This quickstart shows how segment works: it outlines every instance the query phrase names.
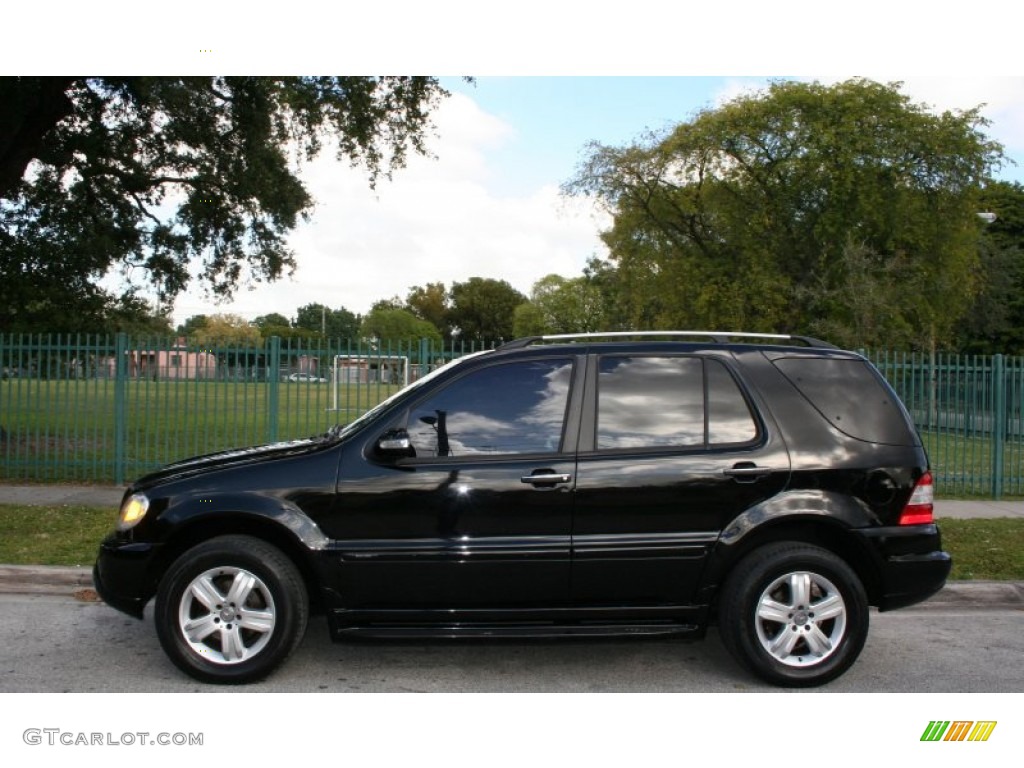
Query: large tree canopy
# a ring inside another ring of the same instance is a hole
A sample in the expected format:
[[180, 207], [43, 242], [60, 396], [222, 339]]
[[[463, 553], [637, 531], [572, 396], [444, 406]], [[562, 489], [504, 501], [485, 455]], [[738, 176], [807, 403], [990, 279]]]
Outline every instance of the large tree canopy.
[[866, 337], [843, 340], [860, 344], [926, 341], [951, 336], [957, 319], [969, 306], [977, 275], [979, 188], [1002, 158], [1002, 148], [982, 134], [986, 123], [977, 110], [936, 114], [900, 93], [899, 85], [853, 80], [830, 86], [814, 83], [778, 82], [761, 94], [744, 96], [702, 113], [671, 131], [624, 147], [592, 145], [575, 178], [565, 186], [569, 193], [597, 195], [611, 210], [615, 224], [604, 234], [630, 323], [638, 326], [810, 331], [839, 323], [848, 329], [877, 308], [855, 293], [900, 282], [899, 301], [884, 317], [860, 326]]
[[296, 265], [285, 238], [314, 202], [296, 174], [297, 164], [318, 154], [330, 140], [336, 142], [339, 159], [366, 168], [370, 184], [402, 165], [409, 151], [423, 152], [430, 112], [446, 93], [434, 78], [388, 77], [119, 77], [92, 78], [0, 77], [0, 325], [9, 329], [53, 328], [56, 313], [78, 303], [97, 314], [112, 298], [95, 284], [113, 266], [123, 266], [155, 285], [166, 301], [196, 278], [216, 294], [227, 297], [241, 282], [275, 279]]

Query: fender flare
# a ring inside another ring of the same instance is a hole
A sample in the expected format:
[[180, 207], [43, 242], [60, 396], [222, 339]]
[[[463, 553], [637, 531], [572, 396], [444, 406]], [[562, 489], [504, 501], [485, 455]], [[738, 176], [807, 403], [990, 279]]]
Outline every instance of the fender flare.
[[[874, 512], [863, 502], [849, 495], [821, 490], [797, 490], [783, 493], [749, 508], [734, 519], [722, 530], [711, 551], [701, 577], [697, 595], [701, 603], [711, 600], [730, 569], [747, 553], [762, 543], [789, 537], [785, 535], [775, 536], [774, 531], [794, 526], [811, 527], [827, 538], [830, 533], [840, 534], [845, 530], [878, 526], [880, 522]], [[854, 552], [859, 563], [874, 562], [870, 550], [865, 547]], [[859, 537], [844, 537], [854, 547], [858, 547]]]

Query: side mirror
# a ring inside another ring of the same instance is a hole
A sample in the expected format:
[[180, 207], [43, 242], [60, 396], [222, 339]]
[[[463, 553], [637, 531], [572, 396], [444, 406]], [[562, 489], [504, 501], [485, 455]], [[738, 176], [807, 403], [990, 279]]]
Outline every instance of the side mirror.
[[408, 457], [415, 456], [415, 451], [412, 445], [407, 432], [403, 429], [398, 429], [387, 432], [378, 439], [375, 446], [377, 453], [383, 456], [395, 458]]

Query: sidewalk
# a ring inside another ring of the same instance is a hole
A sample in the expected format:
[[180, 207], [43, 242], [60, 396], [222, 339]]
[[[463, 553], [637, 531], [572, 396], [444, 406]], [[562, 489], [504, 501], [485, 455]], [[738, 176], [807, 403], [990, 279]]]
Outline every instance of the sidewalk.
[[[97, 600], [92, 588], [91, 568], [81, 567], [0, 565], [0, 593], [72, 595], [81, 600]], [[110, 486], [32, 485], [0, 485], [0, 504], [13, 504], [42, 506], [65, 505], [78, 505], [117, 508], [124, 492], [123, 488]], [[981, 604], [986, 608], [1006, 607], [1024, 610], [1024, 584], [1013, 582], [962, 581], [947, 583], [945, 588], [922, 605], [926, 607], [973, 608]], [[960, 518], [1024, 517], [1024, 501], [956, 500], [938, 500], [935, 504], [935, 517]]]
[[96, 507], [112, 507], [114, 512], [119, 505], [125, 489], [117, 486], [65, 485], [12, 485], [0, 484], [0, 504], [43, 506], [78, 505]]

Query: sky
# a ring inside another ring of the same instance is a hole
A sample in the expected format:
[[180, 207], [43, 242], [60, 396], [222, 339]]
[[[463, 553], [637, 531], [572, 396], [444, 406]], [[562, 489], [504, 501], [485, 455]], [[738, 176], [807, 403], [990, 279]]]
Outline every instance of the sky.
[[[364, 172], [337, 161], [329, 151], [300, 171], [317, 203], [309, 221], [300, 225], [289, 239], [299, 264], [294, 274], [271, 284], [255, 284], [240, 288], [231, 302], [218, 305], [195, 288], [179, 298], [173, 311], [176, 324], [193, 315], [227, 311], [249, 319], [274, 311], [293, 318], [297, 308], [312, 302], [365, 314], [376, 300], [397, 296], [404, 299], [411, 287], [439, 281], [448, 285], [475, 277], [502, 279], [527, 296], [534, 282], [549, 273], [578, 277], [590, 257], [607, 255], [598, 234], [609, 221], [589, 200], [564, 197], [559, 188], [572, 177], [589, 141], [622, 146], [649, 130], [662, 130], [744, 92], [764, 88], [770, 79], [733, 77], [483, 76], [470, 83], [456, 77], [442, 80], [451, 93], [435, 113], [436, 135], [430, 142], [431, 157], [413, 157], [406, 167], [371, 191]], [[1006, 165], [997, 176], [1024, 182], [1024, 77], [901, 77], [897, 73], [881, 80], [905, 80], [904, 91], [915, 100], [938, 109], [968, 109], [984, 103], [989, 135], [1001, 142], [1017, 165]]]
[[999, 177], [1024, 182], [1024, 64], [1019, 56], [1020, 4], [1002, 0], [981, 0], [971, 6], [934, 9], [879, 0], [861, 0], [854, 6], [795, 0], [769, 8], [755, 0], [733, 0], [727, 9], [636, 0], [623, 7], [579, 0], [519, 0], [513, 9], [463, 0], [391, 0], [386, 4], [325, 4], [312, 0], [293, 0], [273, 14], [258, 4], [178, 0], [172, 12], [123, 0], [100, 0], [92, 5], [56, 0], [5, 9], [9, 28], [46, 29], [46, 36], [9, 35], [0, 54], [2, 74], [63, 74], [74, 71], [174, 74], [318, 74], [327, 72], [440, 74], [452, 95], [437, 109], [430, 158], [412, 157], [406, 167], [370, 191], [365, 175], [326, 154], [298, 170], [316, 201], [312, 216], [289, 237], [298, 269], [274, 283], [241, 285], [231, 301], [219, 303], [195, 288], [178, 297], [172, 314], [175, 325], [196, 314], [235, 313], [249, 319], [274, 311], [292, 317], [299, 306], [315, 302], [364, 314], [376, 300], [405, 295], [412, 286], [441, 281], [447, 285], [476, 276], [506, 280], [525, 295], [547, 273], [577, 276], [591, 257], [606, 255], [598, 234], [609, 220], [585, 200], [564, 198], [559, 187], [572, 177], [588, 141], [617, 146], [690, 118], [697, 112], [784, 76], [832, 82], [858, 75], [885, 82], [901, 80], [911, 98], [946, 110], [984, 105], [990, 132], [1019, 164], [1001, 170]]

